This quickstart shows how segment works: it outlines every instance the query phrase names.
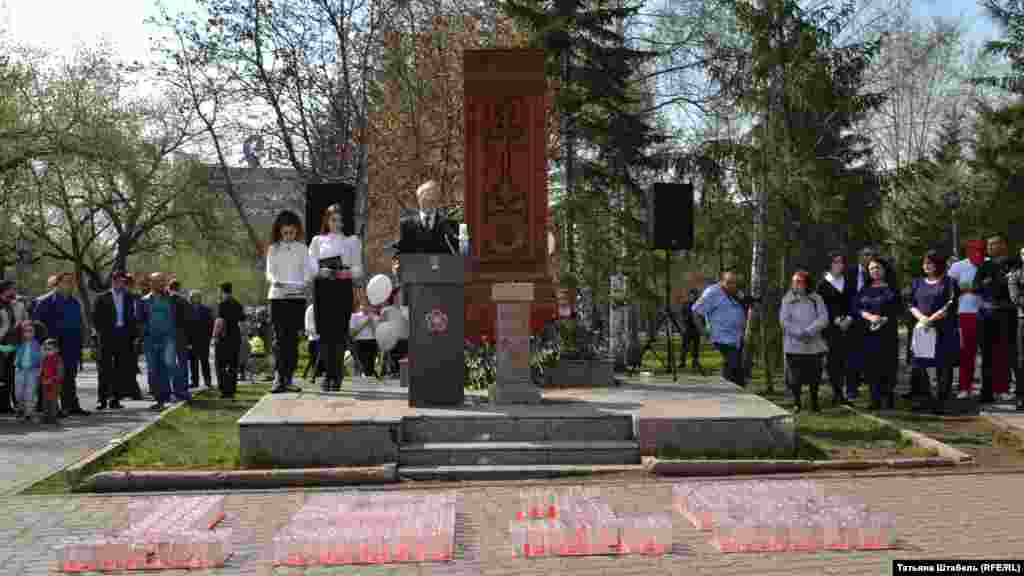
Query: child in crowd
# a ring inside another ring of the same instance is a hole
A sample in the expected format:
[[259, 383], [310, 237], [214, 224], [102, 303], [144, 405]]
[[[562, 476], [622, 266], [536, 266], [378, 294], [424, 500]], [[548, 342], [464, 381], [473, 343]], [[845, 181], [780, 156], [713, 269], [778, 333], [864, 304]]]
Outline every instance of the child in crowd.
[[25, 321], [20, 325], [21, 341], [17, 348], [15, 358], [15, 399], [18, 406], [18, 414], [24, 421], [31, 421], [33, 412], [36, 406], [37, 394], [39, 383], [40, 368], [42, 361], [42, 352], [38, 343], [35, 338], [35, 327], [31, 321]]
[[354, 343], [358, 362], [361, 367], [363, 378], [376, 377], [375, 367], [377, 355], [377, 343], [375, 339], [373, 320], [368, 305], [363, 303], [357, 312], [353, 313], [350, 319], [350, 335]]
[[44, 357], [42, 361], [40, 373], [43, 414], [43, 422], [49, 424], [55, 424], [57, 420], [58, 395], [64, 379], [64, 366], [57, 341], [51, 338], [45, 341], [43, 347]]

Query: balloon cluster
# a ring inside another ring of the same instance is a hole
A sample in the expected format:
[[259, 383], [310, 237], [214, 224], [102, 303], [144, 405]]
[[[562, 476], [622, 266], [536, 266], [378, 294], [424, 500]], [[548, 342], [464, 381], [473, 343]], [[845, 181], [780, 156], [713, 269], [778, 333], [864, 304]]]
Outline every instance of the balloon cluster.
[[[408, 337], [408, 323], [401, 310], [396, 307], [391, 306], [382, 308], [383, 321], [377, 324], [375, 330], [375, 336], [380, 349], [385, 352], [392, 350], [400, 339]], [[368, 282], [366, 291], [368, 300], [371, 306], [380, 307], [388, 300], [392, 292], [392, 283], [388, 276], [378, 274]]]

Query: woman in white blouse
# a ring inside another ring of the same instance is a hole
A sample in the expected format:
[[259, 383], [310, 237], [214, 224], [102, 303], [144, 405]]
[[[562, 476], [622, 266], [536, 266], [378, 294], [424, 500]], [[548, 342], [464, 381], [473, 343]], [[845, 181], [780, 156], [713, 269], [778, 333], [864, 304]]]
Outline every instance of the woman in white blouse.
[[348, 340], [348, 330], [354, 301], [353, 280], [362, 278], [363, 270], [361, 262], [362, 244], [357, 236], [348, 236], [343, 233], [342, 210], [340, 205], [336, 204], [329, 207], [325, 212], [320, 235], [314, 237], [309, 247], [309, 255], [312, 265], [318, 270], [315, 282], [314, 299], [315, 321], [319, 337], [319, 350], [326, 373], [323, 389], [327, 391], [340, 390], [342, 378], [341, 367]]
[[298, 361], [299, 335], [304, 326], [305, 300], [305, 287], [313, 278], [315, 269], [311, 264], [305, 245], [297, 239], [303, 236], [302, 222], [294, 212], [284, 211], [277, 216], [272, 228], [271, 240], [266, 259], [266, 277], [270, 286], [268, 296], [274, 333], [275, 382], [272, 392], [301, 391], [292, 382]]

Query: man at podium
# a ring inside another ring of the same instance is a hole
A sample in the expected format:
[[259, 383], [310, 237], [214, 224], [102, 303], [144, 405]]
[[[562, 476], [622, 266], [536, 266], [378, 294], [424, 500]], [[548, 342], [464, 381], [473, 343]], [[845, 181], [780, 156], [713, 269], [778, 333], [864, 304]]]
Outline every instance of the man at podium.
[[456, 254], [457, 236], [454, 224], [445, 216], [437, 210], [439, 191], [438, 184], [432, 180], [424, 183], [417, 189], [416, 194], [419, 208], [418, 213], [404, 217], [400, 221], [400, 238], [393, 246], [397, 254]]

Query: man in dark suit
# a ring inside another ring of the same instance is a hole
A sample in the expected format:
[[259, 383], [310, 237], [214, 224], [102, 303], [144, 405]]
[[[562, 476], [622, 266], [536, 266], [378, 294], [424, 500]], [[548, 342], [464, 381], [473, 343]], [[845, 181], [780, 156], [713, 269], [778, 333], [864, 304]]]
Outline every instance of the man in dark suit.
[[138, 335], [138, 328], [134, 298], [127, 289], [126, 274], [122, 271], [115, 271], [112, 276], [111, 289], [97, 297], [93, 313], [93, 325], [99, 337], [100, 365], [100, 372], [97, 410], [123, 408], [119, 400], [133, 395], [132, 384], [135, 377], [135, 359], [134, 342]]
[[213, 334], [216, 341], [215, 360], [217, 367], [218, 386], [222, 397], [228, 399], [234, 397], [236, 390], [239, 366], [239, 358], [242, 340], [240, 325], [244, 318], [244, 310], [242, 306], [233, 296], [233, 288], [231, 283], [221, 284], [222, 300], [219, 305]]
[[[848, 369], [846, 385], [847, 389], [846, 400], [851, 401], [860, 396], [858, 391], [860, 384], [865, 377], [865, 365], [870, 359], [865, 358], [860, 349], [861, 342], [866, 334], [866, 329], [862, 322], [858, 322], [855, 317], [847, 332], [847, 344], [849, 352], [847, 356]], [[861, 291], [872, 283], [867, 270], [871, 260], [879, 256], [879, 251], [870, 245], [861, 249], [859, 253], [860, 262], [857, 268], [851, 271], [846, 280], [852, 287], [846, 290], [850, 298], [850, 311], [854, 308], [854, 302]]]
[[410, 254], [414, 253], [427, 254], [456, 254], [457, 236], [454, 224], [437, 210], [439, 190], [437, 182], [429, 181], [420, 186], [416, 192], [419, 208], [418, 213], [404, 217], [400, 221], [400, 238], [394, 246], [398, 254]]
[[208, 388], [212, 386], [211, 372], [209, 354], [214, 322], [213, 313], [209, 307], [202, 304], [202, 294], [197, 290], [192, 290], [189, 296], [192, 312], [189, 322], [188, 337], [191, 348], [189, 357], [191, 378], [190, 387], [199, 387], [199, 376], [201, 371], [204, 385]]
[[57, 275], [57, 289], [38, 301], [34, 314], [34, 319], [46, 327], [47, 338], [56, 338], [64, 365], [64, 380], [61, 391], [61, 413], [65, 415], [84, 416], [90, 414], [81, 407], [77, 393], [77, 374], [81, 364], [84, 340], [86, 336], [82, 306], [75, 296], [76, 277], [71, 273], [65, 272]]

